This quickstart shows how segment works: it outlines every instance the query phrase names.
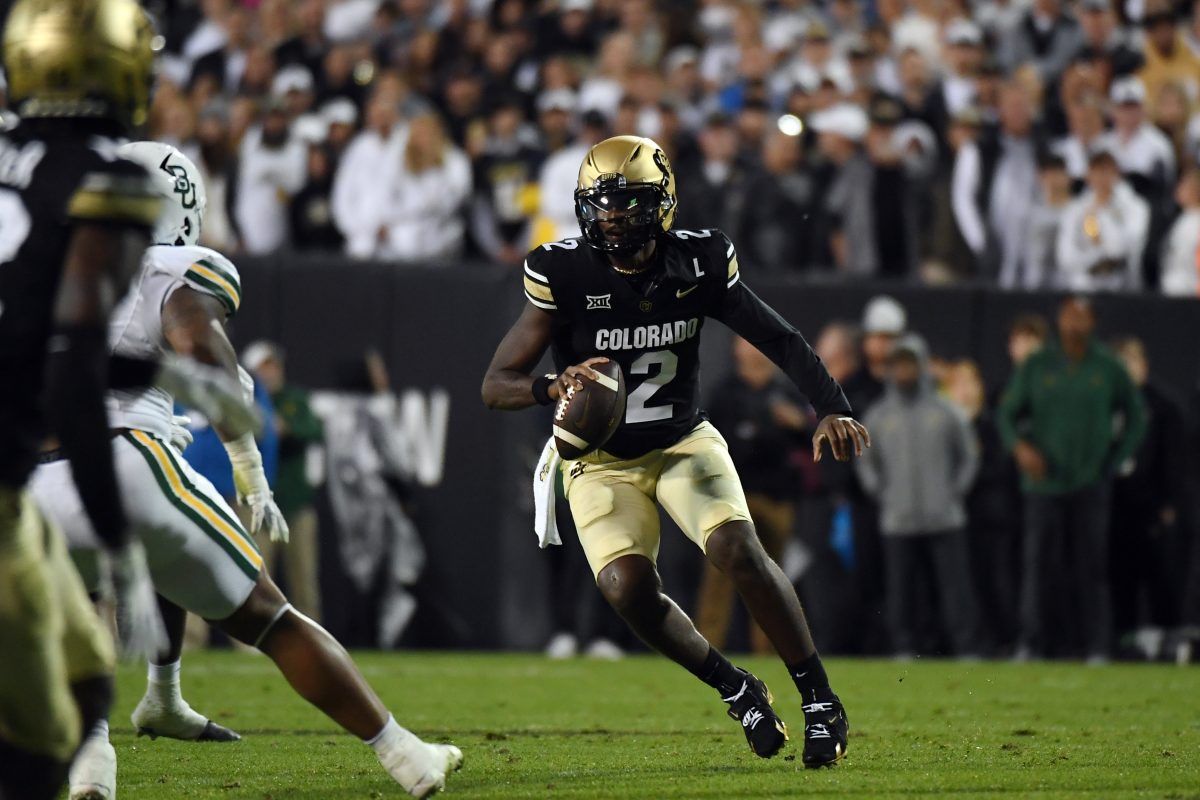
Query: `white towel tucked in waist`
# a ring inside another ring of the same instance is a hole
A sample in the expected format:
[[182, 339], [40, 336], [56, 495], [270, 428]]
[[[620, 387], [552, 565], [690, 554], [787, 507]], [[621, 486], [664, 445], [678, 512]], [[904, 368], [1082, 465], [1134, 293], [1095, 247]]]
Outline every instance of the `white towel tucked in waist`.
[[562, 544], [556, 524], [555, 513], [555, 492], [556, 478], [560, 468], [561, 461], [552, 436], [546, 443], [533, 476], [533, 488], [535, 508], [534, 530], [538, 538], [540, 548]]

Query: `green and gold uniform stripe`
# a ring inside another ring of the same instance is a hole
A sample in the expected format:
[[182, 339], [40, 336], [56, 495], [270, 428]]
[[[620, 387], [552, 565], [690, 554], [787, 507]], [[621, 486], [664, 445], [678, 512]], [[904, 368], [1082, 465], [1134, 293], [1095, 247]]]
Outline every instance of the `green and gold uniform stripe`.
[[545, 310], [556, 310], [557, 306], [547, 278], [531, 269], [526, 261], [524, 265], [524, 288], [527, 299], [536, 306]]
[[208, 498], [189, 481], [178, 460], [178, 456], [156, 439], [143, 431], [132, 430], [122, 434], [145, 459], [164, 494], [172, 504], [225, 550], [239, 568], [250, 578], [256, 578], [262, 569], [263, 561], [257, 547], [238, 522], [221, 507]]
[[185, 275], [186, 279], [190, 280], [203, 287], [215, 295], [226, 307], [228, 312], [232, 317], [241, 305], [240, 284], [234, 275], [214, 262], [208, 259], [200, 259], [189, 267]]

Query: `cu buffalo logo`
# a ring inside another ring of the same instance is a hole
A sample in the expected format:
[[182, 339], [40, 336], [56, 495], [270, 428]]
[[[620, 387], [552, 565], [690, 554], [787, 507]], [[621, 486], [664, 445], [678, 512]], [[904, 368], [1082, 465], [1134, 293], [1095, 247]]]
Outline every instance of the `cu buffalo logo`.
[[190, 180], [184, 167], [180, 165], [168, 163], [170, 156], [168, 155], [160, 164], [160, 169], [173, 177], [174, 181], [174, 193], [179, 194], [181, 198], [181, 204], [184, 209], [191, 209], [195, 207], [196, 203], [195, 187]]

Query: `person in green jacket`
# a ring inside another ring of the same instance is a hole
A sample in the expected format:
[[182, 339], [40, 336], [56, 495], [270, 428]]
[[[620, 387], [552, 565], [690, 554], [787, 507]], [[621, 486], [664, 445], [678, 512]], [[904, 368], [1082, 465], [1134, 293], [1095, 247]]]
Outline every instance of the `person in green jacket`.
[[258, 540], [271, 573], [278, 574], [278, 561], [283, 561], [283, 574], [291, 601], [298, 611], [317, 621], [320, 617], [318, 519], [313, 505], [314, 489], [305, 470], [309, 446], [323, 442], [323, 422], [312, 412], [307, 391], [286, 382], [284, 355], [280, 347], [270, 342], [258, 341], [248, 346], [243, 355], [243, 363], [267, 389], [275, 409], [275, 423], [279, 438], [279, 458], [274, 497], [289, 526], [290, 540], [282, 551], [278, 543]]
[[1094, 338], [1096, 319], [1090, 300], [1073, 296], [1062, 303], [1057, 317], [1059, 339], [1028, 358], [1019, 368], [1002, 396], [998, 416], [999, 431], [1022, 473], [1025, 513], [1019, 659], [1045, 656], [1049, 647], [1050, 613], [1065, 607], [1057, 598], [1068, 594], [1080, 618], [1062, 622], [1081, 630], [1089, 663], [1104, 663], [1110, 657], [1112, 617], [1108, 564], [1111, 478], [1134, 454], [1146, 430], [1146, 416], [1140, 396], [1121, 362]]

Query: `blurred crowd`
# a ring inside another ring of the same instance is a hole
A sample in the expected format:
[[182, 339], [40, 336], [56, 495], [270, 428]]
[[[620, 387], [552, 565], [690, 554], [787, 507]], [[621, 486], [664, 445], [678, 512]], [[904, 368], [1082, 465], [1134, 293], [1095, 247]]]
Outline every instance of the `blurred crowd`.
[[839, 273], [930, 282], [976, 279], [1008, 287], [1197, 293], [1200, 244], [1200, 4], [1157, 0], [657, 0], [150, 0], [167, 41], [149, 135], [184, 148], [207, 178], [210, 203], [202, 242], [226, 252], [256, 254], [284, 248], [331, 250], [399, 263], [460, 259], [517, 264], [529, 246], [578, 233], [571, 202], [576, 170], [587, 145], [614, 133], [641, 133], [661, 142], [678, 174], [680, 228], [722, 227], [740, 247], [742, 265], [756, 271]]
[[[976, 362], [939, 358], [909, 326], [904, 307], [885, 295], [868, 304], [860, 321], [833, 323], [822, 332], [815, 347], [872, 433], [872, 447], [851, 465], [811, 459], [811, 435], [817, 421], [790, 383], [755, 349], [739, 339], [734, 346], [734, 368], [714, 395], [710, 414], [725, 436], [744, 483], [760, 538], [796, 582], [822, 648], [831, 652], [892, 653], [901, 658], [935, 654], [963, 657], [1075, 657], [1102, 664], [1114, 657], [1189, 660], [1200, 633], [1200, 555], [1195, 500], [1186, 487], [1195, 485], [1197, 431], [1183, 405], [1153, 381], [1145, 347], [1136, 337], [1111, 335], [1119, 320], [1100, 326], [1088, 301], [1075, 296], [1064, 301], [1054, 320], [1027, 314], [1013, 319], [1009, 334], [1010, 376], [998, 386], [986, 387]], [[702, 578], [696, 620], [710, 641], [723, 644], [730, 634], [732, 594], [721, 575], [709, 570]], [[745, 643], [766, 653], [770, 643], [752, 629]]]

